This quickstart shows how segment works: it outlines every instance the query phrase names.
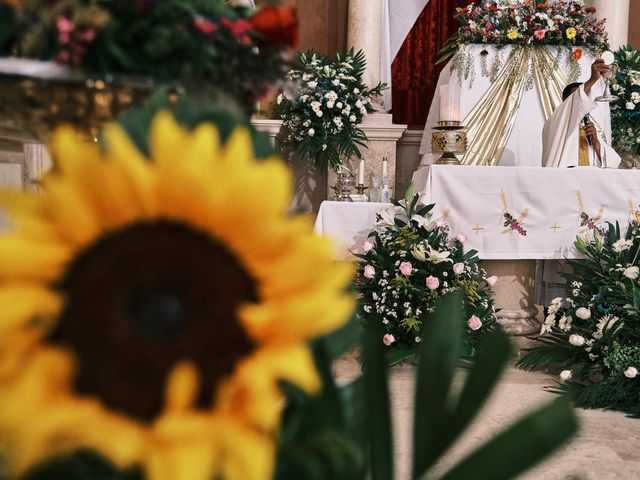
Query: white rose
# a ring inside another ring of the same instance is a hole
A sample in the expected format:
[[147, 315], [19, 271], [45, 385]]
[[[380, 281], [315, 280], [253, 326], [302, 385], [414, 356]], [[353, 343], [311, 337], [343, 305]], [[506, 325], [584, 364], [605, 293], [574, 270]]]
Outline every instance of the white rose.
[[640, 268], [637, 266], [631, 266], [624, 269], [623, 275], [628, 278], [634, 280], [636, 280], [640, 274]]
[[350, 122], [354, 123], [355, 121], [356, 123], [357, 117], [355, 115], [351, 115], [349, 118]]
[[576, 316], [581, 319], [583, 320], [587, 320], [591, 317], [591, 313], [590, 309], [583, 307], [581, 307], [576, 310]]
[[584, 345], [586, 341], [584, 337], [581, 336], [576, 334], [572, 334], [569, 338], [569, 342], [571, 345], [579, 347]]
[[317, 110], [316, 113], [316, 114], [318, 117], [322, 117], [323, 116], [323, 112], [321, 110]]
[[308, 84], [307, 84], [309, 88], [314, 89], [317, 87], [318, 83], [315, 81], [310, 81], [312, 82], [308, 82]]
[[334, 79], [332, 83], [334, 86], [338, 86], [340, 84], [340, 80], [338, 79]]
[[628, 378], [632, 379], [636, 377], [638, 374], [638, 369], [632, 366], [629, 366], [626, 371], [625, 369], [624, 375]]
[[311, 138], [312, 137], [315, 135], [315, 131], [312, 127], [311, 129], [309, 129], [308, 134]]
[[633, 102], [627, 102], [626, 105], [626, 109], [629, 110], [634, 110], [635, 108], [635, 103]]
[[560, 374], [559, 376], [561, 380], [565, 382], [571, 379], [572, 377], [572, 371], [570, 370], [563, 370]]

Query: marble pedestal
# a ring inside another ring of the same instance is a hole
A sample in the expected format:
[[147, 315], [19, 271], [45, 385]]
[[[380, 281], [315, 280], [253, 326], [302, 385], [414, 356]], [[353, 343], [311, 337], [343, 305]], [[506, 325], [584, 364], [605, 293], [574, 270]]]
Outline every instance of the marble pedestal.
[[495, 294], [496, 308], [501, 310], [497, 313], [498, 321], [507, 333], [514, 336], [536, 335], [540, 330], [540, 323], [537, 318], [538, 310], [534, 304], [535, 260], [494, 260], [490, 261], [483, 261], [483, 265], [489, 275], [496, 275], [500, 281], [493, 287]]

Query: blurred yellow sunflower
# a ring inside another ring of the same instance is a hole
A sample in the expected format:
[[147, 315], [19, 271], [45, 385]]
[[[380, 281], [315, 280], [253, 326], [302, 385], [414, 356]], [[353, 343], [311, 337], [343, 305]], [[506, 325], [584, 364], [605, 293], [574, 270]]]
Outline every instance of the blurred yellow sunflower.
[[307, 342], [344, 324], [353, 307], [353, 298], [344, 291], [351, 275], [350, 267], [333, 262], [331, 245], [313, 235], [308, 218], [287, 216], [292, 180], [284, 164], [276, 158], [256, 162], [249, 131], [238, 128], [223, 145], [216, 128], [207, 123], [190, 132], [182, 129], [168, 112], [157, 114], [150, 131], [150, 159], [144, 157], [121, 128], [113, 124], [105, 129], [105, 148], [79, 141], [70, 129], [58, 130], [52, 141], [56, 169], [43, 180], [41, 195], [4, 194], [4, 207], [13, 220], [14, 231], [0, 238], [0, 436], [6, 449], [12, 474], [18, 475], [43, 460], [81, 448], [96, 450], [120, 467], [140, 465], [150, 480], [267, 479], [273, 474], [275, 444], [283, 401], [278, 382], [286, 380], [313, 394], [321, 387]]

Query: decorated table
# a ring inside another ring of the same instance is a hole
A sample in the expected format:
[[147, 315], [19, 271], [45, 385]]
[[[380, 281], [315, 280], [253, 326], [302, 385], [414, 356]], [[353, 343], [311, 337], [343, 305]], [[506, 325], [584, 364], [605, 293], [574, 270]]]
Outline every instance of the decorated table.
[[594, 227], [617, 221], [625, 228], [630, 217], [636, 215], [640, 199], [640, 172], [632, 170], [605, 170], [587, 167], [568, 169], [450, 166], [436, 165], [419, 169], [413, 176], [415, 190], [424, 192], [423, 203], [436, 203], [435, 215], [446, 218], [453, 231], [465, 232], [469, 239], [469, 246], [479, 251], [480, 259], [551, 259], [576, 258], [577, 253], [572, 246], [577, 234], [589, 236]]

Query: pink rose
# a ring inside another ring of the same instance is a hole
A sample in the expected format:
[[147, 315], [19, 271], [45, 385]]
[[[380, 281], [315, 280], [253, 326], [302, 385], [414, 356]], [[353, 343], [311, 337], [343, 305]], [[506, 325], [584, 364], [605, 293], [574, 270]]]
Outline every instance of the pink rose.
[[426, 280], [426, 285], [430, 290], [434, 290], [438, 288], [440, 285], [439, 279], [433, 276], [429, 276]]
[[389, 346], [395, 342], [395, 337], [391, 334], [385, 334], [383, 337], [383, 343], [387, 346]]
[[364, 268], [363, 274], [365, 278], [370, 279], [374, 278], [375, 274], [375, 270], [373, 266], [369, 265], [366, 265]]
[[546, 34], [546, 30], [536, 30], [534, 33], [535, 38], [539, 40], [543, 40], [544, 39]]
[[486, 278], [486, 282], [491, 286], [494, 286], [498, 281], [498, 277], [496, 276], [493, 276]]
[[373, 249], [373, 244], [369, 241], [367, 240], [363, 242], [361, 246], [361, 249], [363, 253], [366, 253]]
[[463, 274], [465, 267], [464, 263], [457, 263], [453, 265], [453, 272], [457, 275]]
[[402, 262], [399, 269], [402, 274], [406, 276], [412, 275], [411, 274], [413, 270], [412, 266], [410, 262]]
[[467, 237], [463, 234], [458, 234], [455, 238], [458, 242], [463, 243], [465, 243], [467, 241]]
[[482, 326], [483, 324], [480, 318], [474, 315], [469, 318], [469, 319], [467, 323], [468, 326], [471, 330], [475, 331], [479, 330]]

